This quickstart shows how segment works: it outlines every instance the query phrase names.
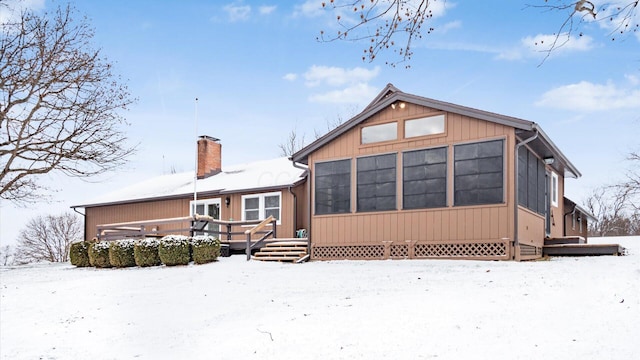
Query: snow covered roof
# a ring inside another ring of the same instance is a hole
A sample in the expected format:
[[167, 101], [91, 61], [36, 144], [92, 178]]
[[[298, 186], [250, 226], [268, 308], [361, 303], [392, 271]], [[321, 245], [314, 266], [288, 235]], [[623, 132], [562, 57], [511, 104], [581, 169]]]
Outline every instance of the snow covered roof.
[[[257, 191], [280, 188], [296, 185], [304, 179], [304, 170], [294, 167], [292, 162], [286, 157], [227, 167], [221, 172], [207, 178], [197, 180], [196, 188], [199, 195], [234, 193], [252, 191]], [[72, 208], [83, 207], [92, 207], [106, 205], [172, 198], [179, 198], [194, 194], [194, 171], [180, 173], [158, 176], [126, 187], [93, 199], [85, 204], [72, 206]]]

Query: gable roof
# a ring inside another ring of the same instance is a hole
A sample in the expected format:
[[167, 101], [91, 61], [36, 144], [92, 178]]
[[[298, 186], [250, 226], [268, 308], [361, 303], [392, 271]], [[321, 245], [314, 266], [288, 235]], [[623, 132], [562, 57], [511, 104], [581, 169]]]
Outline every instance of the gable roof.
[[[288, 158], [284, 157], [275, 159], [250, 163], [228, 167], [218, 174], [202, 179], [197, 179], [196, 188], [199, 197], [220, 194], [273, 190], [297, 185], [304, 180], [305, 173], [304, 169], [297, 168]], [[93, 199], [86, 204], [70, 206], [73, 208], [82, 207], [91, 207], [157, 200], [163, 200], [188, 197], [193, 195], [194, 187], [194, 171], [159, 176], [137, 183]]]
[[536, 134], [539, 136], [529, 144], [543, 158], [552, 157], [556, 160], [552, 166], [559, 172], [571, 177], [580, 178], [581, 174], [544, 132], [537, 123], [517, 118], [454, 104], [406, 93], [397, 88], [390, 82], [373, 100], [363, 111], [297, 152], [291, 157], [291, 161], [307, 164], [309, 155], [340, 136], [396, 102], [401, 101], [439, 110], [458, 114], [511, 127], [516, 128], [516, 134], [521, 140], [529, 138]]

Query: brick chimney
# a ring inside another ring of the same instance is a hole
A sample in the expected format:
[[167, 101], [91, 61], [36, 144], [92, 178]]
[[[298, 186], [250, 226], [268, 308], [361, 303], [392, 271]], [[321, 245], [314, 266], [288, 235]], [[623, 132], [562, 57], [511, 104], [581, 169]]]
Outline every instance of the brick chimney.
[[220, 139], [219, 139], [204, 135], [199, 137], [197, 144], [198, 157], [197, 174], [197, 178], [200, 179], [206, 178], [210, 176], [215, 175], [221, 172], [221, 148]]

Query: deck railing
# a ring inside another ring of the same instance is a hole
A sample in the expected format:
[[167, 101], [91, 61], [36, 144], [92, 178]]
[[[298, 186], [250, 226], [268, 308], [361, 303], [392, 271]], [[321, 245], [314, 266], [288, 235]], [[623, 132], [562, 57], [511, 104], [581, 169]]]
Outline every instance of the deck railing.
[[[246, 250], [247, 261], [251, 260], [251, 252], [253, 248], [255, 248], [264, 242], [265, 239], [272, 235], [275, 240], [276, 236], [276, 228], [277, 219], [272, 216], [270, 216], [258, 224], [251, 229], [245, 231], [246, 239]], [[252, 238], [255, 234], [259, 234], [261, 233], [265, 234], [259, 239], [252, 244]], [[271, 230], [265, 232], [264, 229], [269, 225], [271, 225]]]
[[[207, 216], [197, 214], [193, 216], [126, 222], [107, 224], [101, 224], [97, 226], [97, 239], [106, 241], [124, 238], [137, 238], [149, 236], [155, 236], [159, 237], [164, 235], [188, 232], [192, 236], [198, 233], [217, 235], [223, 242], [225, 237], [229, 242], [236, 235], [246, 235], [246, 231], [242, 229], [234, 231], [234, 228], [251, 226], [255, 226], [250, 230], [254, 230], [256, 226], [262, 224], [264, 220], [231, 221], [220, 220]], [[269, 231], [264, 230], [264, 225], [252, 233], [255, 234], [267, 234]], [[218, 225], [218, 229], [212, 228], [206, 228], [209, 224]], [[275, 221], [270, 221], [273, 227], [273, 233], [275, 238]]]

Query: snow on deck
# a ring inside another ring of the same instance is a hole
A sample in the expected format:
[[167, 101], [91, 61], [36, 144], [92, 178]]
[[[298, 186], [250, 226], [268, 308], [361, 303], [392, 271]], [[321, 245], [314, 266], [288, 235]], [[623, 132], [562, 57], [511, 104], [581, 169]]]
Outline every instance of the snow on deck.
[[[196, 185], [198, 193], [207, 192], [236, 192], [253, 189], [284, 187], [292, 185], [303, 179], [304, 171], [293, 166], [292, 162], [286, 157], [226, 167], [222, 172], [204, 179], [198, 179]], [[194, 190], [194, 171], [158, 176], [92, 199], [85, 204], [73, 207], [80, 207], [138, 200], [171, 197], [192, 194]]]

